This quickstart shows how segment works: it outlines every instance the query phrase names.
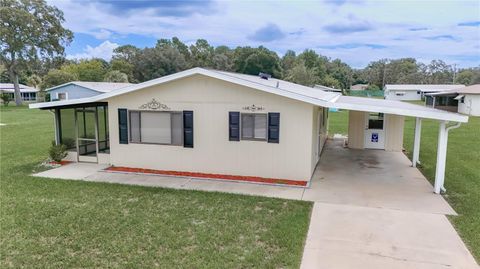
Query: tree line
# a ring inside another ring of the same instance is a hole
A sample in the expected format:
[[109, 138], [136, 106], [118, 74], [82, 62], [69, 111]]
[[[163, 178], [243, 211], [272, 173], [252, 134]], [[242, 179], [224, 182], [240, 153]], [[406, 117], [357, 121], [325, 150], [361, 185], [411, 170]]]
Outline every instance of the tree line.
[[[215, 47], [209, 44], [207, 40], [199, 39], [189, 47], [176, 37], [170, 39], [160, 39], [154, 47], [139, 48], [132, 45], [124, 45], [115, 49], [112, 59], [108, 61], [101, 59], [87, 59], [69, 60], [60, 56], [31, 63], [20, 75], [20, 82], [44, 89], [74, 80], [87, 81], [98, 81], [139, 83], [195, 67], [201, 67], [247, 74], [257, 75], [261, 72], [268, 73], [274, 77], [312, 87], [316, 84], [342, 89], [349, 89], [352, 84], [368, 84], [381, 89], [386, 84], [447, 84], [458, 83], [467, 85], [480, 83], [480, 68], [472, 68], [456, 70], [451, 66], [440, 60], [434, 60], [427, 64], [417, 62], [414, 58], [386, 59], [371, 62], [364, 69], [354, 69], [339, 59], [332, 59], [318, 54], [313, 50], [308, 49], [298, 54], [293, 51], [288, 51], [280, 58], [277, 53], [262, 46], [256, 48], [247, 46], [232, 49], [226, 46], [219, 46]], [[1, 77], [2, 82], [10, 81], [7, 71], [3, 70]]]
[[247, 74], [257, 75], [261, 72], [268, 73], [277, 78], [312, 87], [317, 84], [340, 89], [349, 89], [352, 84], [368, 84], [370, 89], [382, 89], [385, 84], [447, 84], [458, 83], [467, 85], [480, 83], [480, 67], [468, 68], [459, 70], [441, 60], [434, 60], [429, 63], [422, 63], [413, 58], [385, 59], [370, 62], [365, 68], [355, 69], [339, 59], [333, 59], [319, 54], [309, 48], [300, 53], [289, 50], [281, 57], [274, 51], [263, 46], [257, 47], [241, 46], [234, 48], [226, 46], [212, 46], [206, 39], [199, 39], [189, 46], [176, 37], [169, 39], [159, 39], [153, 47], [138, 48], [132, 45], [124, 45], [115, 49], [111, 60], [95, 59], [65, 59], [64, 49], [73, 39], [73, 33], [62, 27], [63, 13], [55, 7], [47, 5], [43, 0], [34, 1], [28, 0], [4, 0], [0, 6], [0, 21], [4, 26], [0, 32], [1, 43], [0, 64], [0, 81], [14, 83], [16, 89], [20, 83], [44, 89], [71, 81], [98, 81], [139, 83], [195, 67], [201, 67]]

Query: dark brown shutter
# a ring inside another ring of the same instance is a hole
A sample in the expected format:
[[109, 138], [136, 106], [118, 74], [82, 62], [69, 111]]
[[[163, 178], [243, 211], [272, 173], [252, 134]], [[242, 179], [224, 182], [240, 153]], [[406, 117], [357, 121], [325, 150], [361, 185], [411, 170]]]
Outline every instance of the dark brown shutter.
[[232, 141], [240, 141], [240, 112], [229, 112], [229, 140]]
[[194, 144], [194, 140], [193, 123], [193, 111], [183, 111], [183, 125], [184, 143], [184, 147], [191, 148], [193, 148]]
[[119, 133], [119, 143], [122, 144], [128, 144], [128, 110], [126, 109], [118, 109], [118, 113]]
[[279, 143], [279, 137], [280, 117], [280, 113], [276, 113], [272, 112], [268, 114], [268, 143]]

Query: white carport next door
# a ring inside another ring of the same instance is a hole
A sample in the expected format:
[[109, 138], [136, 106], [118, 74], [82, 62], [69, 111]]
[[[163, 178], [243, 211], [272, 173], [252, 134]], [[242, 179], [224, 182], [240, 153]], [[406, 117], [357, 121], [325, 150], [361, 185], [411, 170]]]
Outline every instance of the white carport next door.
[[365, 134], [364, 132], [365, 137], [364, 148], [369, 149], [385, 149], [385, 118], [383, 113], [368, 113], [367, 111], [365, 119], [366, 119], [365, 126]]

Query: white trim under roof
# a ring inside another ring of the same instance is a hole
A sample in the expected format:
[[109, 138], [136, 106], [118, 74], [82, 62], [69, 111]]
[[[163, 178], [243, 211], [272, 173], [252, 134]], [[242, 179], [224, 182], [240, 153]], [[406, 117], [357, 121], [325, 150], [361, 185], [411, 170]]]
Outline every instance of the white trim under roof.
[[386, 92], [387, 91], [396, 91], [400, 90], [405, 91], [411, 91], [432, 92], [436, 92], [450, 90], [459, 89], [465, 87], [465, 85], [461, 84], [386, 84], [384, 88]]
[[49, 88], [44, 91], [48, 92], [68, 85], [74, 85], [88, 89], [94, 91], [101, 93], [104, 93], [119, 89], [125, 87], [132, 85], [134, 85], [130, 83], [126, 83], [106, 82], [100, 82], [80, 81], [72, 81], [66, 83]]
[[214, 78], [281, 96], [323, 107], [372, 112], [376, 112], [441, 120], [464, 122], [468, 122], [468, 116], [427, 107], [407, 103], [399, 101], [358, 97], [342, 96], [341, 94], [328, 92], [313, 88], [304, 86], [281, 80], [275, 79], [264, 80], [256, 76], [240, 74], [211, 70], [200, 68], [195, 68], [130, 86], [102, 94], [86, 98], [31, 104], [29, 108], [41, 108], [45, 109], [78, 104], [100, 102], [105, 102], [110, 98], [175, 80], [196, 75], [202, 75]]

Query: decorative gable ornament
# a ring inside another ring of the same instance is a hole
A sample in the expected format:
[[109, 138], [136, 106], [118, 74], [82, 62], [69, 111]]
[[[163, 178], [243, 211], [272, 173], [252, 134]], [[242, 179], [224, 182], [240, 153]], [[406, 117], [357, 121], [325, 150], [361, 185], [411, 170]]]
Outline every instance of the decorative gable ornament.
[[261, 111], [265, 110], [265, 108], [261, 106], [257, 106], [253, 104], [250, 106], [246, 106], [242, 108], [244, 110], [254, 112]]
[[139, 109], [143, 109], [158, 110], [170, 110], [170, 107], [155, 100], [153, 97], [151, 101], [140, 106]]

